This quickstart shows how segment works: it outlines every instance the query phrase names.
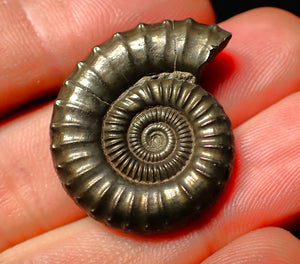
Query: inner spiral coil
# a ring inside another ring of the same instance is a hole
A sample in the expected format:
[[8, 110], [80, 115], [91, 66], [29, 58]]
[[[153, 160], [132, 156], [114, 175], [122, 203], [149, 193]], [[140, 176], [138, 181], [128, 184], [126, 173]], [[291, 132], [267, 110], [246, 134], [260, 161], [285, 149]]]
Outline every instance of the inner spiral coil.
[[[171, 178], [180, 172], [185, 166], [191, 154], [193, 145], [193, 137], [192, 130], [188, 122], [181, 112], [170, 107], [163, 106], [159, 106], [143, 109], [131, 119], [132, 113], [121, 111], [119, 107], [112, 106], [107, 115], [104, 121], [103, 134], [103, 144], [107, 158], [112, 165], [114, 169], [124, 176], [136, 181], [142, 181], [147, 183], [160, 182]], [[120, 124], [122, 123], [121, 131], [126, 131], [126, 133], [120, 133]], [[117, 100], [124, 100], [122, 97]], [[114, 124], [119, 124], [118, 128]]]
[[[165, 111], [170, 110], [162, 107], [156, 107], [147, 109], [136, 115], [133, 119], [128, 130], [128, 141], [129, 147], [132, 152], [140, 161], [150, 163], [155, 163], [159, 162], [163, 160], [171, 154], [174, 150], [176, 143], [177, 138], [172, 126], [169, 122], [174, 120], [169, 120], [164, 113]], [[148, 116], [149, 120], [146, 120]]]

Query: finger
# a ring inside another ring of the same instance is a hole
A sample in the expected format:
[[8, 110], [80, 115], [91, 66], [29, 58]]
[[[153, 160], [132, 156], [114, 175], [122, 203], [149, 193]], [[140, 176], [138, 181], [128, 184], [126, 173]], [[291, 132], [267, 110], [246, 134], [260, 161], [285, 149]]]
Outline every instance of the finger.
[[77, 61], [85, 57], [94, 45], [98, 44], [110, 37], [113, 32], [126, 30], [134, 26], [139, 22], [158, 22], [166, 18], [175, 19], [183, 19], [187, 17], [192, 17], [202, 22], [211, 23], [215, 20], [210, 2], [206, 0], [199, 1], [185, 0], [156, 0], [140, 2], [135, 0], [126, 1], [120, 0], [111, 1], [107, 0], [64, 1], [54, 0], [36, 1], [32, 0], [18, 1], [1, 1], [0, 6], [0, 17], [6, 17], [0, 21], [1, 35], [0, 43], [1, 57], [0, 66], [1, 70], [0, 83], [0, 115], [27, 101], [56, 92], [64, 79], [69, 75]]
[[128, 237], [113, 233], [106, 228], [102, 228], [93, 220], [89, 218], [85, 218], [26, 241], [14, 247], [3, 252], [0, 256], [0, 263], [5, 260], [5, 264], [21, 263], [25, 261], [35, 263], [54, 263], [59, 264], [72, 263], [76, 264], [85, 263], [119, 264], [136, 263], [151, 264], [170, 263], [174, 264], [178, 263], [190, 263], [191, 257], [182, 258], [182, 252], [188, 250], [189, 243], [184, 244], [184, 238], [177, 240], [165, 242], [152, 240], [145, 241], [132, 239], [128, 239]]
[[[134, 260], [137, 263], [196, 263], [198, 259], [193, 259], [193, 254], [188, 257], [182, 258], [181, 255], [188, 245], [184, 245], [183, 239], [180, 241], [170, 241], [167, 243], [152, 241], [151, 240], [146, 243], [127, 239], [123, 237], [112, 235], [104, 229], [99, 228], [93, 220], [89, 219], [83, 219], [20, 244], [15, 247], [4, 252], [0, 256], [0, 261], [4, 259], [6, 264], [17, 263], [21, 263], [26, 260], [35, 263], [53, 263], [62, 264], [71, 262], [75, 264], [84, 263], [116, 263], [120, 264], [125, 263], [130, 263]], [[202, 262], [203, 264], [216, 263], [220, 263], [224, 264], [229, 263], [283, 263], [294, 264], [298, 263], [300, 242], [288, 232], [280, 228], [271, 227], [261, 229], [248, 233], [243, 236], [238, 238]], [[115, 251], [115, 255], [110, 253]], [[168, 260], [172, 258], [172, 262]], [[117, 245], [124, 245], [121, 247]]]
[[210, 64], [204, 74], [203, 87], [211, 91], [222, 103], [226, 111], [231, 118], [234, 127], [235, 127], [264, 109], [286, 96], [296, 91], [300, 91], [300, 19], [294, 15], [282, 10], [271, 8], [260, 8], [241, 14], [221, 23], [221, 26], [234, 34], [224, 52], [220, 54], [212, 64]]
[[[300, 97], [300, 92], [284, 99], [247, 122], [235, 130], [237, 145], [237, 156], [234, 172], [227, 188], [215, 206], [196, 223], [192, 227], [169, 234], [151, 238], [139, 236], [122, 235], [95, 223], [94, 228], [74, 228], [79, 239], [88, 243], [89, 239], [85, 240], [85, 232], [89, 230], [104, 243], [95, 243], [92, 239], [89, 246], [98, 245], [99, 249], [96, 253], [102, 252], [101, 248], [105, 247], [104, 254], [116, 256], [117, 252], [121, 252], [126, 245], [132, 246], [129, 256], [139, 250], [140, 263], [146, 263], [149, 259], [158, 264], [161, 257], [165, 263], [175, 263], [195, 259], [200, 261], [235, 238], [249, 231], [259, 227], [285, 221], [300, 212], [299, 177], [299, 169], [300, 157], [294, 155], [300, 146], [300, 121], [296, 114], [300, 111], [299, 101]], [[27, 143], [27, 149], [21, 150], [27, 154], [22, 161], [27, 165], [20, 168], [17, 162], [18, 158], [10, 154], [11, 161], [16, 167], [10, 170], [10, 177], [15, 178], [14, 183], [30, 174], [30, 169], [40, 163], [44, 166], [38, 166], [34, 172], [36, 183], [21, 181], [23, 188], [33, 189], [35, 192], [24, 192], [22, 199], [28, 204], [25, 208], [21, 203], [13, 210], [30, 217], [25, 218], [10, 211], [10, 201], [4, 201], [5, 207], [1, 209], [6, 217], [1, 219], [1, 232], [7, 240], [3, 244], [7, 246], [9, 241], [15, 243], [22, 240], [17, 230], [32, 230], [32, 234], [27, 234], [27, 238], [38, 233], [34, 228], [40, 225], [37, 218], [46, 226], [59, 226], [66, 215], [76, 215], [77, 209], [70, 206], [57, 182], [55, 173], [52, 168], [48, 148], [43, 139], [48, 129], [39, 127], [39, 122], [50, 122], [45, 117], [50, 116], [50, 108], [44, 108], [21, 122], [28, 123], [42, 133], [36, 133], [34, 143]], [[46, 242], [52, 239], [51, 233], [30, 246], [39, 250], [33, 254], [37, 257], [49, 246], [54, 252], [60, 249], [69, 232], [67, 228], [65, 235], [60, 234], [63, 240], [55, 246]], [[164, 251], [157, 251], [157, 259], [153, 259], [153, 251], [141, 250], [151, 240], [157, 244], [162, 243], [172, 254], [168, 254]], [[78, 249], [75, 242], [66, 254], [74, 254]], [[9, 197], [19, 196], [17, 186], [14, 190], [10, 189]], [[35, 151], [40, 154], [33, 156], [30, 149], [32, 145], [36, 146]], [[11, 143], [6, 148], [6, 156], [11, 152]], [[106, 241], [110, 236], [114, 239], [111, 244]], [[84, 257], [90, 258], [90, 255], [84, 255], [85, 250], [80, 250]], [[13, 175], [15, 171], [23, 173], [20, 175]], [[43, 216], [34, 216], [41, 211]], [[22, 132], [26, 140], [26, 129]], [[54, 185], [49, 189], [42, 186]], [[286, 132], [294, 136], [286, 137]], [[24, 127], [19, 124], [13, 124], [18, 127]], [[71, 240], [77, 241], [72, 235]], [[44, 245], [41, 250], [38, 245]], [[9, 182], [5, 179], [0, 182]], [[54, 206], [49, 209], [49, 204]], [[21, 252], [27, 252], [21, 248]], [[8, 188], [4, 185], [2, 189]], [[99, 258], [105, 257], [101, 254]]]
[[290, 233], [283, 229], [271, 227], [257, 230], [249, 233], [235, 240], [211, 256], [202, 263], [205, 264], [212, 264], [216, 263], [229, 264], [234, 263], [245, 264], [270, 263], [295, 264], [299, 263], [300, 257], [300, 241]]

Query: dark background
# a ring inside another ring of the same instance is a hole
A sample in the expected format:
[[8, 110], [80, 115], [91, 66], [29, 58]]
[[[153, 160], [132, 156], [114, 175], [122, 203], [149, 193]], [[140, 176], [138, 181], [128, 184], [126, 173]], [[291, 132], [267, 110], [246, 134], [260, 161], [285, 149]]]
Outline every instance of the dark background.
[[262, 1], [252, 0], [211, 0], [211, 2], [214, 7], [217, 17], [217, 22], [220, 22], [237, 14], [245, 11], [251, 9], [258, 7], [269, 6], [281, 8], [290, 11], [300, 17], [300, 11], [299, 4], [298, 0], [261, 0]]

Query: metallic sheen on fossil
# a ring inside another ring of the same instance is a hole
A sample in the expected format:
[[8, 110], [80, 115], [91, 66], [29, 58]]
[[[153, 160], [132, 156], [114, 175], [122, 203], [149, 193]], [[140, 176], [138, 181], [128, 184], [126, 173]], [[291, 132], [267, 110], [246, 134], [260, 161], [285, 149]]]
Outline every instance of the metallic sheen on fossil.
[[183, 226], [200, 214], [210, 205], [214, 203], [228, 181], [232, 169], [234, 153], [232, 128], [230, 121], [222, 107], [213, 96], [197, 85], [195, 75], [223, 49], [232, 35], [216, 25], [207, 25], [198, 23], [191, 19], [181, 21], [172, 21], [168, 20], [155, 24], [140, 24], [135, 28], [126, 32], [114, 34], [112, 38], [94, 48], [85, 60], [78, 63], [76, 68], [64, 84], [55, 102], [51, 124], [51, 148], [54, 164], [64, 188], [77, 204], [95, 219], [108, 225], [126, 231], [144, 234], [167, 231]]

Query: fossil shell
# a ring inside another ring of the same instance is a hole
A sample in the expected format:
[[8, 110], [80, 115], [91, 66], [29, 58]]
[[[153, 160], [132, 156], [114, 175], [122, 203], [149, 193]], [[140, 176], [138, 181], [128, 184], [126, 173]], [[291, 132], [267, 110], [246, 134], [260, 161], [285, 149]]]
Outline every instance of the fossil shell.
[[100, 45], [94, 47], [91, 53], [83, 62], [79, 62], [71, 75], [65, 82], [55, 102], [51, 124], [51, 149], [54, 163], [61, 181], [65, 189], [78, 205], [94, 218], [110, 226], [131, 232], [142, 233], [150, 233], [166, 231], [179, 227], [187, 223], [215, 201], [223, 189], [231, 173], [234, 154], [231, 124], [222, 107], [214, 97], [197, 85], [195, 77], [205, 64], [211, 61], [226, 45], [232, 35], [216, 25], [204, 25], [189, 19], [181, 21], [165, 21], [153, 25], [140, 24], [135, 28], [126, 32], [114, 34], [112, 38]]

